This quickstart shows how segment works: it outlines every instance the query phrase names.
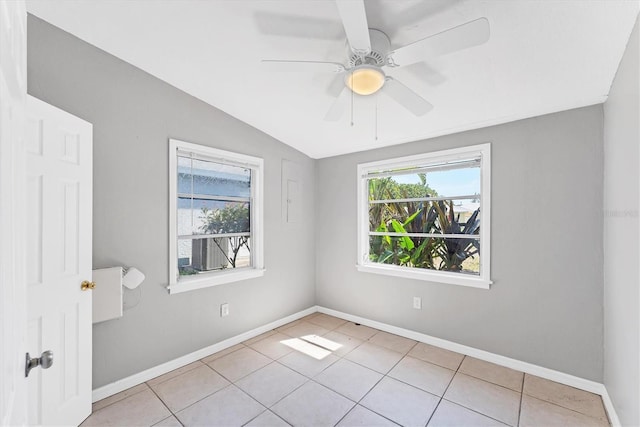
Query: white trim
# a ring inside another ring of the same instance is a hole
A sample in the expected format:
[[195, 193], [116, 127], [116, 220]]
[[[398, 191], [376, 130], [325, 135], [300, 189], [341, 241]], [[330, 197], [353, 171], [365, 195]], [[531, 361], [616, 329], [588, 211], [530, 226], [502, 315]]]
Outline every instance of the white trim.
[[177, 223], [177, 177], [178, 173], [177, 166], [177, 155], [178, 145], [176, 140], [169, 139], [169, 171], [168, 175], [169, 181], [169, 287], [177, 282], [178, 273], [177, 256], [178, 252]]
[[429, 344], [503, 366], [570, 386], [597, 394], [602, 395], [604, 388], [603, 384], [532, 364], [453, 342], [417, 332], [375, 321], [358, 316], [347, 314], [339, 311], [319, 306], [317, 311], [377, 329], [421, 342]]
[[219, 285], [243, 280], [247, 280], [263, 276], [266, 270], [265, 269], [245, 268], [229, 269], [223, 271], [208, 273], [204, 273], [200, 275], [188, 276], [183, 276], [180, 281], [176, 284], [169, 285], [167, 288], [170, 294], [175, 294]]
[[606, 388], [606, 386], [602, 385], [602, 392], [597, 394], [600, 394], [602, 398], [604, 406], [608, 416], [611, 427], [623, 427], [615, 409], [615, 407]]
[[[457, 148], [359, 164], [357, 166], [357, 251], [356, 266], [358, 271], [384, 275], [487, 289], [489, 289], [492, 282], [490, 278], [491, 196], [491, 143], [485, 143], [476, 145]], [[463, 273], [445, 272], [369, 262], [368, 256], [370, 231], [368, 212], [369, 208], [367, 179], [372, 172], [395, 169], [406, 169], [419, 165], [437, 164], [468, 159], [473, 156], [481, 158], [481, 185], [480, 204], [482, 212], [480, 219], [480, 275], [476, 277], [467, 276]]]
[[250, 197], [245, 197], [223, 196], [215, 196], [203, 194], [182, 193], [178, 193], [177, 196], [179, 198], [186, 199], [190, 199], [192, 198], [201, 200], [224, 201], [245, 203], [252, 201]]
[[[263, 276], [265, 271], [263, 250], [264, 246], [264, 159], [256, 157], [174, 139], [169, 139], [169, 283], [167, 287], [170, 294], [178, 293]], [[226, 163], [251, 169], [251, 216], [250, 220], [252, 245], [251, 256], [251, 268], [208, 273], [193, 277], [183, 276], [179, 277], [177, 262], [178, 243], [177, 228], [177, 158], [179, 152], [183, 153], [188, 152], [211, 161], [226, 161]]]
[[[470, 160], [470, 157], [475, 155], [480, 156], [489, 143], [475, 145], [423, 153], [395, 158], [364, 163], [358, 165], [359, 171], [359, 178], [367, 176], [373, 172], [399, 169], [421, 167], [464, 160]], [[372, 179], [378, 176], [371, 176]]]
[[361, 272], [379, 274], [397, 277], [457, 285], [485, 289], [490, 289], [491, 281], [487, 281], [479, 277], [468, 275], [468, 276], [461, 273], [455, 273], [436, 271], [429, 271], [427, 277], [425, 271], [409, 267], [402, 267], [386, 264], [367, 264], [365, 265], [356, 265], [357, 270]]
[[[176, 154], [179, 152], [184, 154], [189, 153], [195, 154], [194, 158], [199, 158], [206, 161], [225, 163], [225, 164], [251, 168], [262, 167], [263, 165], [263, 159], [256, 157], [239, 153], [233, 152], [212, 147], [188, 142], [176, 139], [170, 139], [170, 145], [176, 148]], [[202, 156], [201, 158], [197, 156]]]
[[396, 199], [368, 200], [369, 204], [394, 203], [418, 202], [421, 201], [434, 201], [457, 200], [462, 200], [475, 199], [479, 196], [475, 195], [464, 195], [460, 196], [455, 196], [447, 197], [449, 196], [429, 197], [416, 198]]
[[251, 236], [251, 232], [239, 232], [237, 233], [228, 233], [206, 234], [179, 235], [178, 236], [178, 240], [192, 240], [213, 239], [217, 239], [229, 237], [238, 237]]
[[275, 321], [227, 339], [212, 345], [175, 359], [106, 385], [93, 390], [92, 397], [92, 402], [98, 401], [176, 369], [199, 360], [212, 354], [241, 343], [276, 328], [318, 311], [317, 306], [313, 306], [306, 309]]
[[477, 235], [457, 234], [448, 234], [426, 233], [413, 233], [391, 232], [374, 232], [368, 231], [369, 236], [377, 236], [400, 237], [416, 237], [449, 238], [460, 239], [475, 240], [479, 240], [481, 236]]

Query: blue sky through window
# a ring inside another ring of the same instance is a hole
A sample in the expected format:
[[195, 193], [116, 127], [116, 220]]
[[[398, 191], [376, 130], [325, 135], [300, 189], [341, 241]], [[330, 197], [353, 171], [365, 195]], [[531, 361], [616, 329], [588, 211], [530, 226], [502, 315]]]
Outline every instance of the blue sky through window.
[[[456, 169], [445, 171], [431, 172], [427, 173], [427, 182], [431, 188], [437, 191], [440, 196], [456, 196], [480, 194], [480, 186], [481, 182], [480, 175], [480, 167], [470, 168]], [[399, 175], [392, 177], [396, 182], [401, 183], [414, 184], [421, 183], [418, 174], [412, 173], [413, 174]]]

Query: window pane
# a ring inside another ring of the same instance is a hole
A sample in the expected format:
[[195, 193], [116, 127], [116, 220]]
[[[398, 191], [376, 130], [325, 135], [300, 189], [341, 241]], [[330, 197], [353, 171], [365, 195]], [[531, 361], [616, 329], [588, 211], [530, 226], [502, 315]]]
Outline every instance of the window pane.
[[481, 174], [480, 167], [468, 168], [462, 169], [456, 169], [432, 172], [427, 174], [427, 182], [430, 187], [434, 189], [439, 196], [451, 197], [467, 195], [480, 195]]
[[180, 198], [179, 196], [178, 201], [177, 217], [178, 221], [178, 235], [211, 234], [250, 232], [250, 204], [247, 202], [234, 202], [192, 198]]
[[178, 269], [180, 275], [193, 275], [210, 271], [246, 267], [251, 267], [250, 244], [250, 238], [247, 236], [240, 236], [236, 237], [212, 238], [203, 239], [183, 240], [178, 240]]
[[434, 270], [456, 272], [479, 275], [480, 271], [480, 243], [479, 238], [432, 238], [410, 237], [369, 236], [369, 258], [370, 262]]
[[413, 173], [411, 174], [405, 174], [382, 178], [375, 178], [369, 179], [369, 200], [403, 199], [408, 198], [415, 198], [439, 196], [426, 181], [426, 174], [419, 174]]
[[448, 200], [424, 202], [407, 202], [373, 203], [369, 204], [369, 231], [409, 233], [456, 234], [479, 234], [480, 220], [480, 203], [472, 199], [464, 199], [462, 200]]
[[178, 157], [178, 193], [209, 195], [215, 196], [250, 197], [251, 193], [250, 189], [251, 173], [250, 169], [213, 162], [193, 159], [182, 157]]
[[369, 179], [369, 200], [375, 200], [398, 199], [428, 197], [432, 196], [447, 197], [480, 195], [480, 167], [465, 167], [441, 170], [435, 170], [422, 173], [415, 173], [397, 174], [389, 177]]

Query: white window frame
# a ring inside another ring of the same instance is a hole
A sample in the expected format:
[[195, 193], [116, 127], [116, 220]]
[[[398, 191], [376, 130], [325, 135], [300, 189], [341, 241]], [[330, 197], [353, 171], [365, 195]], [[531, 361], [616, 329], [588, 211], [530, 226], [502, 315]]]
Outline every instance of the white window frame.
[[[490, 219], [491, 201], [490, 197], [491, 181], [491, 143], [486, 143], [477, 145], [379, 161], [357, 164], [357, 197], [358, 221], [357, 270], [363, 272], [458, 285], [488, 289], [492, 283], [490, 279]], [[480, 204], [481, 208], [480, 229], [480, 276], [473, 276], [463, 273], [440, 271], [386, 264], [381, 264], [369, 261], [369, 210], [367, 177], [371, 177], [371, 173], [382, 171], [432, 165], [468, 159], [479, 156], [481, 164], [481, 185]]]
[[[265, 272], [264, 263], [263, 222], [264, 205], [263, 190], [264, 160], [260, 158], [187, 142], [170, 138], [169, 143], [169, 284], [168, 289], [170, 294], [179, 293], [263, 276]], [[251, 207], [250, 211], [251, 237], [251, 267], [224, 270], [189, 276], [180, 276], [178, 269], [177, 199], [178, 151], [190, 151], [193, 155], [219, 162], [226, 163], [251, 169]]]

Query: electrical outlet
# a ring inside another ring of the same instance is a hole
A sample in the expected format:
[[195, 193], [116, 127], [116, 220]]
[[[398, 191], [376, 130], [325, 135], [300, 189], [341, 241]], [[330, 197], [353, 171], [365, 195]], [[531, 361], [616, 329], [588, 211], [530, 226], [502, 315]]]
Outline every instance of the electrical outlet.
[[413, 308], [416, 309], [420, 309], [422, 308], [422, 304], [421, 297], [413, 297]]
[[223, 317], [228, 316], [229, 314], [229, 304], [227, 303], [225, 303], [220, 305], [220, 316]]

